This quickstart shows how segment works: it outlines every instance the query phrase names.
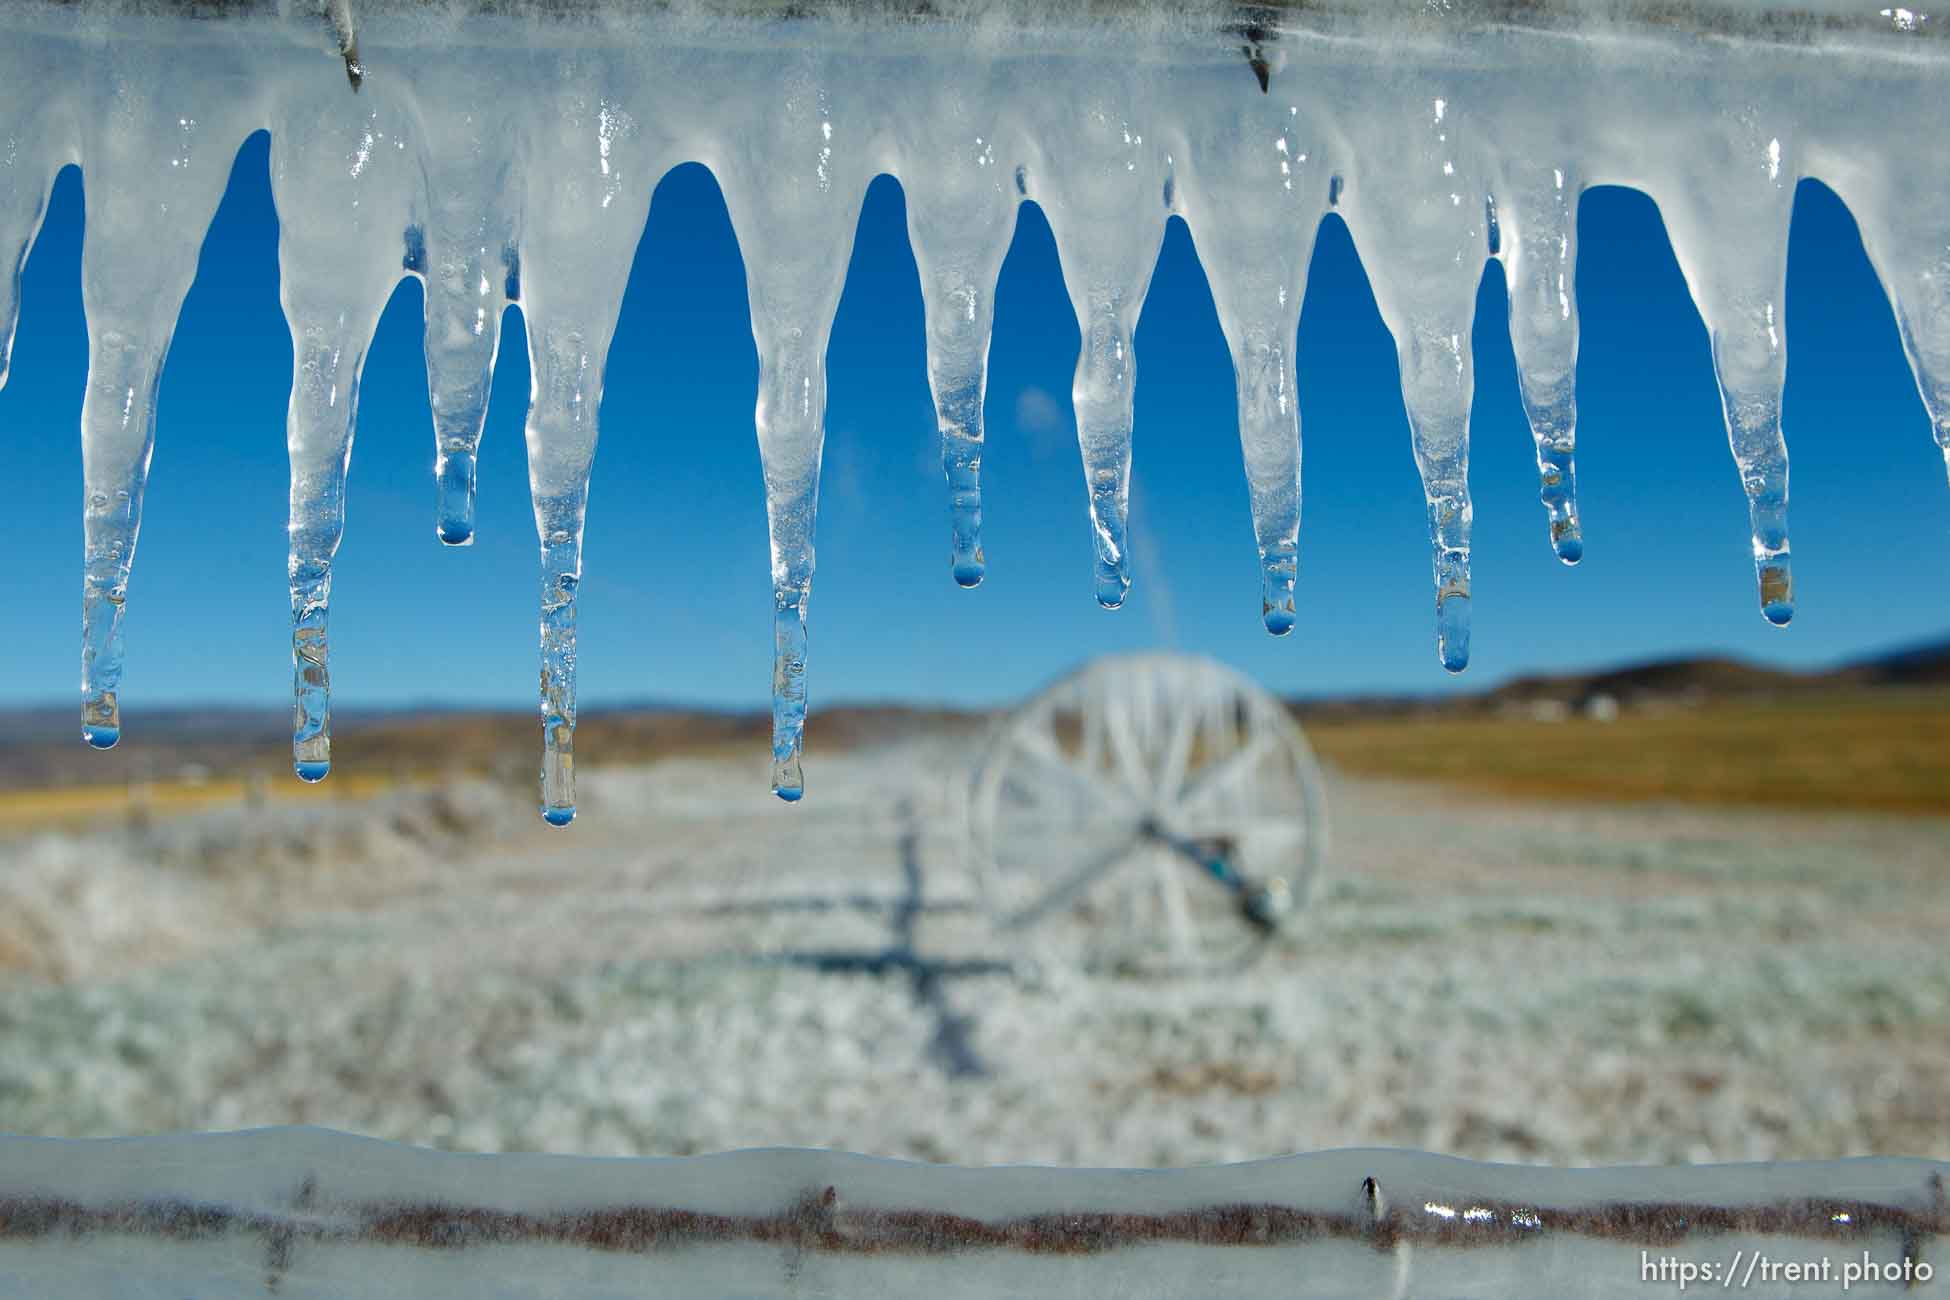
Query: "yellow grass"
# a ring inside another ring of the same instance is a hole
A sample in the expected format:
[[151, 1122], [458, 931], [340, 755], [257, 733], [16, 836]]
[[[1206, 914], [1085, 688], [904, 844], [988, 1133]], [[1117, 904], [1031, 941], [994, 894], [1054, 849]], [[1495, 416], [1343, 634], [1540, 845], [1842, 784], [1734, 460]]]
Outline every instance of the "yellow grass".
[[1436, 781], [1513, 797], [1672, 802], [1950, 815], [1950, 688], [1844, 691], [1766, 701], [1737, 701], [1662, 712], [1629, 712], [1610, 723], [1581, 718], [1552, 722], [1496, 715], [1329, 719], [1311, 721], [1308, 732], [1321, 758], [1352, 774]]
[[125, 824], [144, 815], [167, 815], [258, 798], [274, 803], [298, 803], [369, 797], [399, 784], [391, 777], [378, 774], [336, 774], [328, 784], [308, 785], [288, 776], [270, 779], [256, 786], [244, 779], [227, 778], [196, 782], [169, 781], [124, 785], [81, 785], [54, 789], [0, 790], [0, 831], [46, 828], [74, 829], [93, 823]]

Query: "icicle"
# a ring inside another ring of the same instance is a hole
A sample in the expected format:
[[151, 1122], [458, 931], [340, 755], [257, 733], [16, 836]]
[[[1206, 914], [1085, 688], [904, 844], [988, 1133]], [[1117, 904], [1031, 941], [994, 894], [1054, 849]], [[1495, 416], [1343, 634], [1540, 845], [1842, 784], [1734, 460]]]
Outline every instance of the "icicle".
[[[576, 813], [573, 736], [576, 720], [576, 596], [581, 574], [581, 547], [608, 336], [576, 324], [542, 325], [539, 320], [529, 336], [534, 380], [527, 430], [534, 511], [541, 545], [540, 704], [544, 741], [541, 775], [541, 816], [552, 826], [567, 826]], [[613, 330], [614, 312], [606, 324]]]
[[[22, 271], [41, 224], [47, 198], [57, 168], [41, 122], [29, 122], [16, 134], [0, 123], [0, 389], [4, 389], [10, 370], [11, 351], [18, 319]], [[22, 134], [34, 132], [23, 141]]]
[[[1431, 94], [1424, 98], [1423, 120], [1408, 145], [1387, 136], [1379, 118], [1356, 158], [1389, 159], [1364, 195], [1359, 180], [1349, 182], [1338, 201], [1361, 245], [1378, 307], [1396, 343], [1412, 447], [1426, 498], [1433, 557], [1438, 658], [1447, 672], [1462, 673], [1470, 660], [1470, 556], [1472, 509], [1467, 480], [1473, 372], [1470, 335], [1486, 240], [1479, 224], [1484, 209], [1466, 195], [1483, 193], [1468, 182], [1466, 160], [1455, 142], [1458, 112], [1450, 96]], [[1406, 151], [1403, 173], [1392, 169]]]
[[1796, 170], [1783, 162], [1783, 143], [1748, 116], [1745, 130], [1724, 138], [1729, 157], [1702, 159], [1702, 173], [1715, 179], [1657, 195], [1675, 254], [1709, 334], [1730, 445], [1749, 505], [1753, 553], [1761, 611], [1768, 622], [1781, 627], [1791, 621], [1794, 605], [1787, 521], [1788, 456], [1780, 424], [1786, 362], [1784, 298], [1788, 235]]
[[1946, 474], [1950, 476], [1950, 227], [1941, 226], [1917, 243], [1921, 245], [1912, 265], [1923, 269], [1908, 272], [1909, 285], [1897, 287], [1892, 296], [1897, 310], [1902, 339], [1937, 443], [1944, 457]]
[[1285, 635], [1294, 627], [1300, 497], [1301, 438], [1294, 349], [1309, 265], [1326, 198], [1325, 161], [1298, 121], [1297, 107], [1276, 102], [1261, 112], [1227, 123], [1225, 132], [1190, 147], [1178, 193], [1198, 246], [1234, 365], [1240, 435], [1260, 563], [1262, 617], [1269, 634]]
[[359, 378], [377, 320], [401, 272], [397, 241], [406, 221], [418, 167], [405, 138], [402, 114], [379, 92], [365, 98], [356, 116], [339, 111], [344, 88], [306, 81], [281, 102], [272, 137], [271, 182], [279, 216], [281, 293], [294, 351], [294, 375], [287, 420], [290, 479], [288, 570], [292, 613], [293, 765], [299, 778], [314, 783], [328, 776], [331, 760], [331, 710], [328, 624], [333, 562], [346, 522], [344, 492], [356, 421]]
[[562, 89], [550, 113], [537, 113], [539, 137], [528, 189], [528, 210], [535, 215], [524, 250], [528, 273], [523, 310], [528, 332], [532, 385], [526, 428], [530, 483], [541, 557], [540, 642], [540, 709], [544, 740], [540, 784], [540, 814], [551, 826], [567, 826], [576, 814], [573, 741], [576, 722], [576, 597], [581, 575], [581, 549], [606, 363], [631, 262], [647, 218], [652, 187], [667, 163], [645, 160], [639, 118], [615, 100], [587, 88], [604, 82], [596, 69], [569, 62], [559, 70]]
[[1172, 166], [1156, 136], [1147, 144], [1143, 126], [1111, 96], [1083, 91], [1088, 109], [1041, 134], [1065, 160], [1061, 167], [1030, 168], [1028, 196], [1044, 205], [1082, 338], [1072, 391], [1095, 549], [1095, 594], [1099, 605], [1113, 610], [1123, 603], [1131, 582], [1126, 539], [1136, 370], [1133, 338], [1162, 242], [1169, 209], [1164, 195]]
[[1541, 485], [1540, 498], [1547, 512], [1551, 544], [1560, 561], [1575, 566], [1584, 554], [1575, 487], [1576, 375], [1578, 324], [1575, 296], [1576, 230], [1579, 183], [1568, 167], [1519, 168], [1507, 186], [1501, 209], [1491, 209], [1499, 230], [1499, 250], [1508, 274], [1509, 326], [1524, 407], [1534, 441]]
[[971, 129], [972, 112], [962, 98], [953, 95], [925, 122], [929, 137], [910, 144], [909, 153], [927, 161], [905, 188], [910, 241], [920, 275], [926, 322], [928, 367], [951, 506], [951, 568], [955, 581], [964, 588], [978, 586], [986, 570], [981, 534], [981, 464], [984, 442], [983, 407], [997, 277], [1014, 233], [1018, 197], [1006, 169], [998, 160], [994, 125]]
[[496, 86], [467, 78], [462, 71], [437, 66], [426, 68], [419, 90], [426, 121], [420, 144], [426, 176], [425, 215], [409, 241], [409, 269], [423, 274], [425, 283], [425, 355], [436, 446], [436, 536], [447, 546], [471, 545], [474, 535], [476, 459], [483, 431], [505, 307], [520, 296], [519, 231], [507, 197], [511, 177], [521, 169], [514, 147], [518, 137], [509, 119], [495, 108], [502, 96]]
[[82, 671], [82, 737], [95, 748], [111, 748], [120, 737], [119, 686], [123, 668], [125, 601], [154, 439], [156, 390], [177, 318], [195, 273], [201, 241], [223, 192], [245, 125], [237, 120], [208, 121], [176, 87], [154, 87], [155, 78], [117, 75], [123, 69], [105, 68], [98, 91], [102, 106], [88, 124], [82, 151], [88, 213], [82, 260], [82, 291], [90, 344], [88, 385], [81, 416], [85, 503]]
[[51, 65], [46, 51], [32, 41], [12, 36], [0, 40], [0, 87], [33, 87], [25, 94], [10, 94], [0, 101], [0, 391], [6, 387], [18, 319], [22, 271], [39, 230], [52, 184], [61, 166], [76, 153], [69, 134], [74, 120], [64, 84], [42, 76]]
[[725, 124], [736, 151], [713, 164], [743, 253], [759, 369], [755, 422], [765, 482], [773, 589], [773, 792], [788, 803], [804, 796], [801, 754], [806, 713], [807, 608], [815, 565], [814, 536], [826, 397], [825, 352], [844, 282], [863, 193], [874, 169], [844, 123], [836, 122], [827, 80], [803, 68], [783, 78], [780, 98], [747, 106], [749, 117]]
[[1857, 219], [1865, 245], [1892, 302], [1901, 338], [1935, 439], [1950, 475], [1950, 214], [1944, 210], [1943, 196], [1950, 191], [1950, 149], [1940, 148], [1933, 159], [1907, 149], [1897, 159], [1882, 159], [1868, 146], [1834, 160], [1822, 173], [1835, 176], [1837, 188]]

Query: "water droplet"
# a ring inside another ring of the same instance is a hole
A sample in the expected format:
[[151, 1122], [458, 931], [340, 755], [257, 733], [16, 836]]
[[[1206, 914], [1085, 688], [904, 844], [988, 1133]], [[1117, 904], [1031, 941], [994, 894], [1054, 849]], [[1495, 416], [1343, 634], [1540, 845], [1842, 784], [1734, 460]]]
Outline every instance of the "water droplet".
[[1295, 590], [1297, 575], [1296, 547], [1290, 544], [1261, 547], [1262, 620], [1266, 630], [1273, 636], [1287, 636], [1296, 624]]
[[1437, 634], [1439, 659], [1444, 669], [1452, 674], [1459, 674], [1467, 668], [1470, 658], [1470, 597], [1465, 593], [1446, 593], [1437, 600]]
[[1767, 621], [1776, 626], [1785, 626], [1791, 621], [1794, 611], [1792, 576], [1788, 556], [1783, 551], [1759, 567], [1758, 577], [1762, 615]]
[[436, 462], [436, 536], [446, 546], [468, 546], [473, 544], [477, 465], [476, 457], [469, 452], [459, 451], [440, 456]]

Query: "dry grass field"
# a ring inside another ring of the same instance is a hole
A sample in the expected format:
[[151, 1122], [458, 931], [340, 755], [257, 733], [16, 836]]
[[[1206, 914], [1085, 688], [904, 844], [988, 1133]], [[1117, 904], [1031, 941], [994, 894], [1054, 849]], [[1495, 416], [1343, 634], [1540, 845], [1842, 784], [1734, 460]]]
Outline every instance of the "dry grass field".
[[1093, 921], [1068, 917], [1027, 936], [997, 933], [963, 851], [957, 797], [969, 752], [965, 727], [809, 756], [809, 799], [790, 809], [766, 796], [762, 745], [587, 771], [577, 826], [550, 833], [534, 818], [530, 782], [465, 779], [329, 798], [232, 800], [0, 837], [0, 1131], [82, 1136], [307, 1122], [450, 1148], [653, 1155], [783, 1143], [963, 1162], [1179, 1165], [1352, 1145], [1414, 1147], [1482, 1158], [1567, 1164], [1810, 1158], [1879, 1153], [1950, 1157], [1950, 819], [1782, 798], [1783, 790], [1871, 790], [1870, 808], [1927, 806], [1927, 786], [1877, 747], [1942, 766], [1927, 714], [1862, 707], [1758, 725], [1748, 709], [1558, 725], [1487, 719], [1318, 725], [1334, 831], [1330, 871], [1295, 927], [1248, 970], [1151, 979], [1084, 973], [1069, 962]]
[[1612, 722], [1575, 715], [1556, 721], [1478, 712], [1310, 719], [1309, 736], [1322, 759], [1352, 775], [1440, 782], [1454, 788], [1526, 800], [1664, 802], [1809, 810], [1853, 810], [1950, 816], [1950, 687], [1839, 690], [1624, 711]]

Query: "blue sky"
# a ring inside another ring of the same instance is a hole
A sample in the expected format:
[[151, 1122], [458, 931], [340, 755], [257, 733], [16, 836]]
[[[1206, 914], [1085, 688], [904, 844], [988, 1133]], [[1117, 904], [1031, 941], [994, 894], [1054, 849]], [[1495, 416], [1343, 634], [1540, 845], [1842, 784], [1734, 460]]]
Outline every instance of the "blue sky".
[[[1428, 545], [1392, 351], [1345, 228], [1330, 218], [1319, 241], [1299, 336], [1305, 499], [1298, 629], [1281, 641], [1263, 633], [1227, 355], [1189, 231], [1173, 220], [1139, 330], [1132, 599], [1114, 614], [1094, 605], [1084, 494], [1067, 399], [1078, 339], [1046, 223], [1027, 205], [1000, 286], [989, 390], [985, 584], [962, 592], [949, 577], [946, 508], [924, 366], [920, 300], [898, 184], [882, 176], [869, 192], [829, 358], [829, 410], [810, 668], [813, 699], [1007, 700], [1092, 654], [1161, 644], [1219, 656], [1285, 693], [1466, 691], [1523, 673], [1705, 651], [1808, 667], [1950, 631], [1916, 564], [1950, 533], [1950, 493], [1890, 316], [1846, 209], [1822, 187], [1802, 185], [1790, 257], [1788, 427], [1798, 611], [1789, 630], [1771, 629], [1757, 614], [1743, 500], [1725, 442], [1706, 342], [1650, 199], [1615, 187], [1587, 192], [1581, 208], [1580, 484], [1587, 558], [1568, 570], [1550, 554], [1508, 345], [1500, 270], [1485, 275], [1476, 326], [1474, 666], [1455, 681], [1435, 661]], [[770, 688], [769, 577], [752, 408], [756, 371], [739, 254], [712, 177], [689, 165], [662, 180], [633, 270], [610, 363], [580, 596], [583, 705], [648, 698], [760, 709]], [[283, 423], [292, 356], [277, 297], [276, 231], [262, 134], [247, 141], [208, 239], [161, 386], [157, 445], [130, 597], [124, 709], [203, 701], [276, 704], [289, 690]], [[353, 707], [426, 701], [528, 706], [536, 683], [536, 558], [521, 431], [529, 378], [519, 313], [510, 314], [483, 448], [477, 545], [450, 551], [435, 542], [419, 288], [405, 281], [384, 313], [366, 371], [333, 614], [335, 697]], [[61, 175], [26, 277], [12, 377], [0, 396], [0, 544], [8, 555], [0, 704], [59, 700], [77, 681], [81, 485], [77, 432], [87, 354], [78, 275], [84, 186], [73, 168]]]

